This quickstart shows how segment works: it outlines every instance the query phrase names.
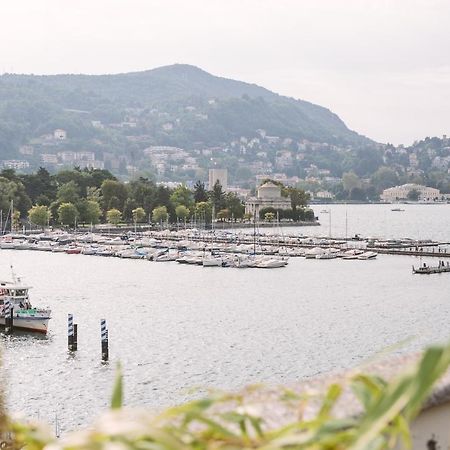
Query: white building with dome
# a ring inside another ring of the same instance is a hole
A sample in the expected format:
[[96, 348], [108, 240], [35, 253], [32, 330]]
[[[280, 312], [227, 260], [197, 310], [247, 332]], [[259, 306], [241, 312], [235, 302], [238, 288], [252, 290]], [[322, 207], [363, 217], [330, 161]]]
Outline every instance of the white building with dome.
[[275, 184], [271, 182], [266, 182], [257, 189], [257, 196], [248, 198], [245, 204], [245, 213], [253, 216], [259, 218], [259, 213], [261, 209], [268, 208], [280, 209], [284, 210], [291, 209], [291, 202], [289, 198], [281, 196], [281, 186]]

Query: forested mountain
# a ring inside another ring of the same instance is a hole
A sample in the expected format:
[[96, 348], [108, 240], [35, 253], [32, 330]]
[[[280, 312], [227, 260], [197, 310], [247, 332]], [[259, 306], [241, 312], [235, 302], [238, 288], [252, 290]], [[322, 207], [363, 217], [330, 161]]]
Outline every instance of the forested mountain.
[[[15, 156], [19, 147], [40, 136], [57, 128], [65, 129], [76, 147], [92, 148], [96, 151], [108, 149], [126, 154], [130, 146], [124, 135], [145, 135], [148, 143], [155, 145], [173, 145], [185, 148], [220, 145], [243, 136], [254, 136], [257, 129], [264, 129], [267, 135], [339, 145], [367, 143], [367, 139], [348, 129], [339, 117], [327, 109], [305, 101], [281, 96], [259, 86], [214, 76], [194, 66], [176, 64], [147, 71], [112, 75], [58, 75], [44, 76], [5, 74], [0, 77], [0, 157], [10, 158]], [[120, 126], [125, 127], [128, 132], [116, 131]]]

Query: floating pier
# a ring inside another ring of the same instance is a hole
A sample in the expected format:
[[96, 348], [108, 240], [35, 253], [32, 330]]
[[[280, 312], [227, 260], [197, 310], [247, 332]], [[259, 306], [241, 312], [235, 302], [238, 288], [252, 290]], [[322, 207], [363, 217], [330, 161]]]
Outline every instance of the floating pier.
[[439, 265], [437, 266], [429, 266], [425, 263], [417, 268], [416, 269], [413, 265], [412, 270], [414, 274], [432, 274], [439, 273], [450, 272], [450, 263], [447, 261], [445, 264], [444, 261], [439, 261]]

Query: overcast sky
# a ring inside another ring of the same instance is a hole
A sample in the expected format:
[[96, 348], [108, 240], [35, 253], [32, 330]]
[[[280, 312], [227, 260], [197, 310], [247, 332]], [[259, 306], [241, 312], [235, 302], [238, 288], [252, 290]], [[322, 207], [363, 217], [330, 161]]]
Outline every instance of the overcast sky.
[[0, 72], [48, 74], [61, 73], [112, 73], [143, 70], [177, 62], [196, 65], [213, 74], [255, 83], [282, 94], [307, 100], [329, 108], [340, 116], [349, 127], [378, 141], [409, 144], [426, 136], [450, 134], [450, 0], [121, 0], [1, 0], [0, 17]]

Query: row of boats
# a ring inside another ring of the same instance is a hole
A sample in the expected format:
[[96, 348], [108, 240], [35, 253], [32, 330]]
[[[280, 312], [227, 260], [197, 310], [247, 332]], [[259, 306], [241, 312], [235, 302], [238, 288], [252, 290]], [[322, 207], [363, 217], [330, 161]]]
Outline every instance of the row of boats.
[[144, 259], [156, 262], [169, 262], [174, 261], [181, 264], [198, 265], [205, 267], [265, 268], [280, 268], [288, 265], [288, 258], [278, 255], [268, 255], [262, 254], [248, 255], [224, 252], [217, 248], [205, 246], [201, 251], [193, 248], [188, 250], [185, 245], [179, 246], [173, 245], [165, 247], [145, 247], [132, 243], [121, 241], [121, 245], [109, 246], [94, 244], [80, 244], [58, 245], [58, 243], [43, 242], [36, 244], [28, 244], [24, 242], [8, 243], [0, 242], [0, 249], [7, 250], [33, 250], [57, 253], [76, 254], [107, 257], [117, 257], [125, 259]]
[[0, 249], [31, 250], [60, 253], [108, 257], [118, 257], [126, 259], [146, 259], [150, 261], [161, 262], [175, 261], [181, 264], [200, 265], [206, 267], [268, 268], [279, 268], [287, 266], [289, 257], [304, 257], [308, 259], [332, 259], [341, 258], [345, 260], [367, 260], [376, 258], [378, 253], [365, 249], [349, 248], [345, 246], [337, 247], [299, 247], [272, 243], [264, 245], [233, 242], [181, 239], [168, 239], [164, 236], [124, 236], [112, 238], [108, 236], [88, 233], [84, 235], [70, 236], [63, 234], [46, 234], [29, 237], [9, 235], [0, 240]]

